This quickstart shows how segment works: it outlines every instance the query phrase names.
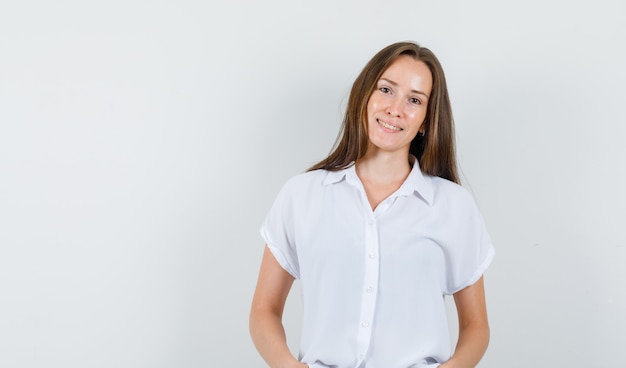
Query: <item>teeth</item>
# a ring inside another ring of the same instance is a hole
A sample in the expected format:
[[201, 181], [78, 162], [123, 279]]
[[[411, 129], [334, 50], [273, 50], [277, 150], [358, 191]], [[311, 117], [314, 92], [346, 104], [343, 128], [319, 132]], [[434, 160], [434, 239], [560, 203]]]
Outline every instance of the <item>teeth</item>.
[[390, 129], [398, 131], [402, 130], [401, 128], [388, 124], [378, 119], [377, 118], [377, 122], [384, 127]]

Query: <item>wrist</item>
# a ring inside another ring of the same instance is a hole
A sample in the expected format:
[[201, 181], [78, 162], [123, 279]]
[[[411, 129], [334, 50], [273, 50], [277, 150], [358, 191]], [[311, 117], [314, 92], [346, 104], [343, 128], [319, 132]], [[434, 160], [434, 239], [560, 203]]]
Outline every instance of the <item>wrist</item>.
[[453, 360], [449, 360], [444, 363], [439, 365], [439, 368], [457, 368], [457, 364], [456, 366]]
[[281, 366], [281, 367], [286, 368], [308, 368], [308, 365], [304, 363], [297, 361], [292, 361], [288, 363]]

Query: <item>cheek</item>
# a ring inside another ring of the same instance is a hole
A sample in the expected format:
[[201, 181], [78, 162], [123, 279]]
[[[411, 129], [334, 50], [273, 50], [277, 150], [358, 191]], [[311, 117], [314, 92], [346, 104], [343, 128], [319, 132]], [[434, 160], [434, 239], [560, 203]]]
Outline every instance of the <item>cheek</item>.
[[418, 110], [414, 110], [407, 114], [407, 117], [417, 123], [422, 124], [426, 117], [426, 109], [420, 109]]
[[366, 111], [367, 115], [371, 115], [377, 113], [375, 112], [379, 111], [382, 105], [382, 98], [381, 96], [376, 94], [377, 93], [373, 93], [369, 98], [366, 107], [367, 105], [367, 109]]
[[406, 114], [407, 119], [416, 123], [417, 123], [421, 122], [420, 117], [421, 114], [417, 111], [411, 111], [407, 113]]

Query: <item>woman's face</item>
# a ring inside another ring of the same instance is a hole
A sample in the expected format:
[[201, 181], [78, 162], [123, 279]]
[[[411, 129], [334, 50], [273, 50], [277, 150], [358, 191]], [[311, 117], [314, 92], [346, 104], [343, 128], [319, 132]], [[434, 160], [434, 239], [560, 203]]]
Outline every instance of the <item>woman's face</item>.
[[368, 131], [370, 143], [368, 150], [374, 149], [392, 152], [404, 151], [408, 154], [411, 142], [421, 128], [426, 117], [428, 101], [432, 88], [432, 75], [426, 64], [407, 55], [403, 55], [398, 58], [386, 69], [377, 83], [376, 87], [367, 104]]

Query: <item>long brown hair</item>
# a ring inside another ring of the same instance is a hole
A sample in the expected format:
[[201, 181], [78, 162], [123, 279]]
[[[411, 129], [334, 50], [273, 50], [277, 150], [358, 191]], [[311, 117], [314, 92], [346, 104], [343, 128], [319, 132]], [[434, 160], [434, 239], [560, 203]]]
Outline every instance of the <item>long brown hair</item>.
[[458, 177], [455, 150], [454, 124], [445, 77], [442, 66], [434, 54], [428, 49], [412, 42], [399, 42], [390, 45], [378, 52], [367, 64], [353, 83], [342, 125], [332, 152], [327, 158], [312, 166], [309, 170], [323, 169], [335, 171], [348, 167], [354, 162], [365, 155], [368, 145], [367, 116], [367, 104], [381, 76], [388, 67], [401, 55], [408, 55], [426, 64], [431, 72], [433, 81], [432, 91], [428, 102], [426, 118], [424, 122], [425, 132], [423, 136], [419, 135], [411, 142], [410, 153], [417, 157], [422, 172], [429, 175], [442, 177], [456, 183], [460, 182]]

